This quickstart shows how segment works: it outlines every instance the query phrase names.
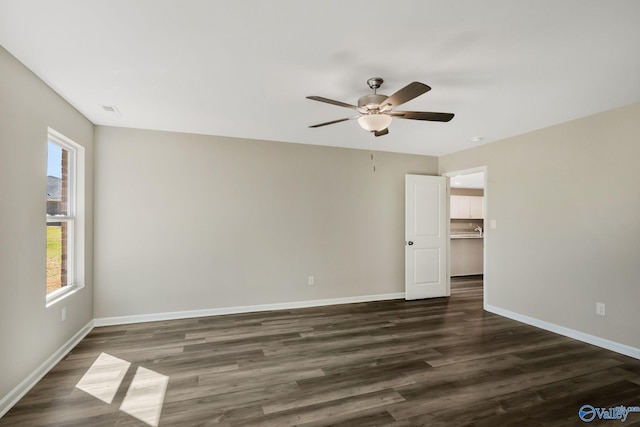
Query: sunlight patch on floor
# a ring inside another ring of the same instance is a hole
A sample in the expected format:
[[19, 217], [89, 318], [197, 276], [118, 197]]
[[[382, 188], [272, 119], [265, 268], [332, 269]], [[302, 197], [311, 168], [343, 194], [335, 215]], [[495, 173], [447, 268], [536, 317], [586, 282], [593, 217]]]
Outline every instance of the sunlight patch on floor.
[[75, 387], [91, 395], [108, 404], [111, 404], [128, 370], [131, 363], [102, 352]]
[[168, 383], [169, 377], [139, 366], [124, 399], [120, 407], [121, 410], [138, 419], [154, 427], [158, 426], [163, 403]]
[[[143, 367], [139, 366], [128, 388], [119, 409], [124, 412], [153, 427], [158, 426], [168, 383], [169, 377]], [[102, 352], [76, 385], [77, 388], [108, 404], [112, 404], [132, 363]]]

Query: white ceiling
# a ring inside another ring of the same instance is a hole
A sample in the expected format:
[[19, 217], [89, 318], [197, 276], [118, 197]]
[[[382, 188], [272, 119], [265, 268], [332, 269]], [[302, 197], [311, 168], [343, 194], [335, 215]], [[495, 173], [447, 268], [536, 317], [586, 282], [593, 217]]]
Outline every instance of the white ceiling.
[[[368, 149], [432, 155], [441, 155], [640, 101], [640, 1], [634, 0], [449, 0], [359, 1], [243, 0], [231, 1], [193, 0], [0, 0], [0, 44], [26, 65], [95, 124], [120, 126]], [[449, 124], [394, 119], [388, 136], [375, 138], [350, 121], [311, 130], [308, 125], [353, 116], [352, 110], [304, 99], [308, 95], [317, 95], [351, 103], [370, 91], [365, 81], [375, 75], [386, 79], [380, 92], [389, 95], [415, 79], [431, 86], [432, 91], [401, 106], [403, 110], [455, 112], [456, 116]], [[118, 107], [123, 117], [103, 111], [103, 105]], [[472, 142], [471, 137], [482, 137], [481, 142]]]

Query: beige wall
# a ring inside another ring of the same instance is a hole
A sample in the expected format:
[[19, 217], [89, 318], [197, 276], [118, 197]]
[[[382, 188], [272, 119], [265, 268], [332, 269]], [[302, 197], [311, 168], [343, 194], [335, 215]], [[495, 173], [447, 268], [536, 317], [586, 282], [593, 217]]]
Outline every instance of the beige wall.
[[[376, 153], [376, 173], [373, 174], [369, 151], [97, 126], [96, 131], [96, 163], [95, 318], [277, 303], [404, 292], [404, 177], [406, 173], [437, 174], [437, 157]], [[316, 286], [307, 286], [308, 275], [315, 275]]]
[[[92, 259], [92, 221], [93, 125], [0, 46], [0, 201], [0, 334], [0, 401], [23, 380], [93, 318]], [[46, 192], [47, 132], [49, 126], [85, 147], [87, 172], [87, 190], [85, 196], [87, 201], [85, 287], [58, 304], [45, 308]], [[61, 324], [61, 306], [67, 307], [67, 321]]]
[[[640, 103], [439, 158], [439, 171], [443, 173], [487, 165], [487, 190], [488, 206], [485, 218], [488, 269], [485, 273], [488, 285], [487, 304], [640, 349], [640, 309], [640, 193], [634, 189], [640, 181]], [[605, 302], [606, 317], [595, 315], [595, 302]], [[488, 227], [490, 219], [496, 220], [497, 229], [493, 230]]]
[[[377, 153], [377, 172], [372, 174], [368, 151], [105, 127], [96, 127], [95, 209], [95, 272], [93, 268], [93, 185], [94, 126], [0, 46], [0, 251], [0, 401], [94, 317], [109, 317], [403, 292], [404, 286], [404, 177], [405, 173], [437, 174], [487, 165], [488, 218], [498, 221], [496, 230], [487, 229], [488, 281], [487, 304], [639, 348], [640, 300], [640, 193], [632, 190], [640, 178], [640, 103], [440, 158], [386, 153]], [[46, 134], [48, 125], [86, 147], [87, 173], [86, 288], [50, 308], [45, 307], [45, 244]], [[595, 301], [607, 304], [607, 317], [595, 316]], [[67, 307], [67, 322], [60, 323], [61, 306]], [[316, 286], [306, 286], [308, 274], [316, 276]]]

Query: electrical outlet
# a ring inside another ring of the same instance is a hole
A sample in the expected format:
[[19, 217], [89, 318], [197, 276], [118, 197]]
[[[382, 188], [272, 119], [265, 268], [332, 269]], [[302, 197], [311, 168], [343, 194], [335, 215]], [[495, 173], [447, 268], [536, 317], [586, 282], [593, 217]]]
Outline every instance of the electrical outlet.
[[64, 322], [66, 320], [67, 316], [67, 311], [66, 307], [62, 307], [61, 312], [61, 322]]
[[315, 277], [311, 275], [312, 276], [308, 276], [308, 286], [311, 286], [315, 285]]
[[596, 314], [601, 316], [605, 316], [605, 304], [600, 302], [597, 302], [596, 305]]

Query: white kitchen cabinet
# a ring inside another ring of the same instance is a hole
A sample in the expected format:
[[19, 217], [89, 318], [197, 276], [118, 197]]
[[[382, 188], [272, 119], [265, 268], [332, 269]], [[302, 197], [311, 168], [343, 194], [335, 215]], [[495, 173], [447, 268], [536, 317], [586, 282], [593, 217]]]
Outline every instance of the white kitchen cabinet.
[[483, 197], [477, 196], [469, 196], [469, 210], [471, 219], [484, 219], [483, 204]]
[[462, 196], [452, 195], [450, 199], [450, 217], [453, 218], [464, 218], [464, 219], [468, 218], [469, 210], [469, 202], [467, 196]]
[[483, 208], [483, 196], [468, 196], [452, 195], [450, 201], [450, 217], [454, 219], [484, 219]]

